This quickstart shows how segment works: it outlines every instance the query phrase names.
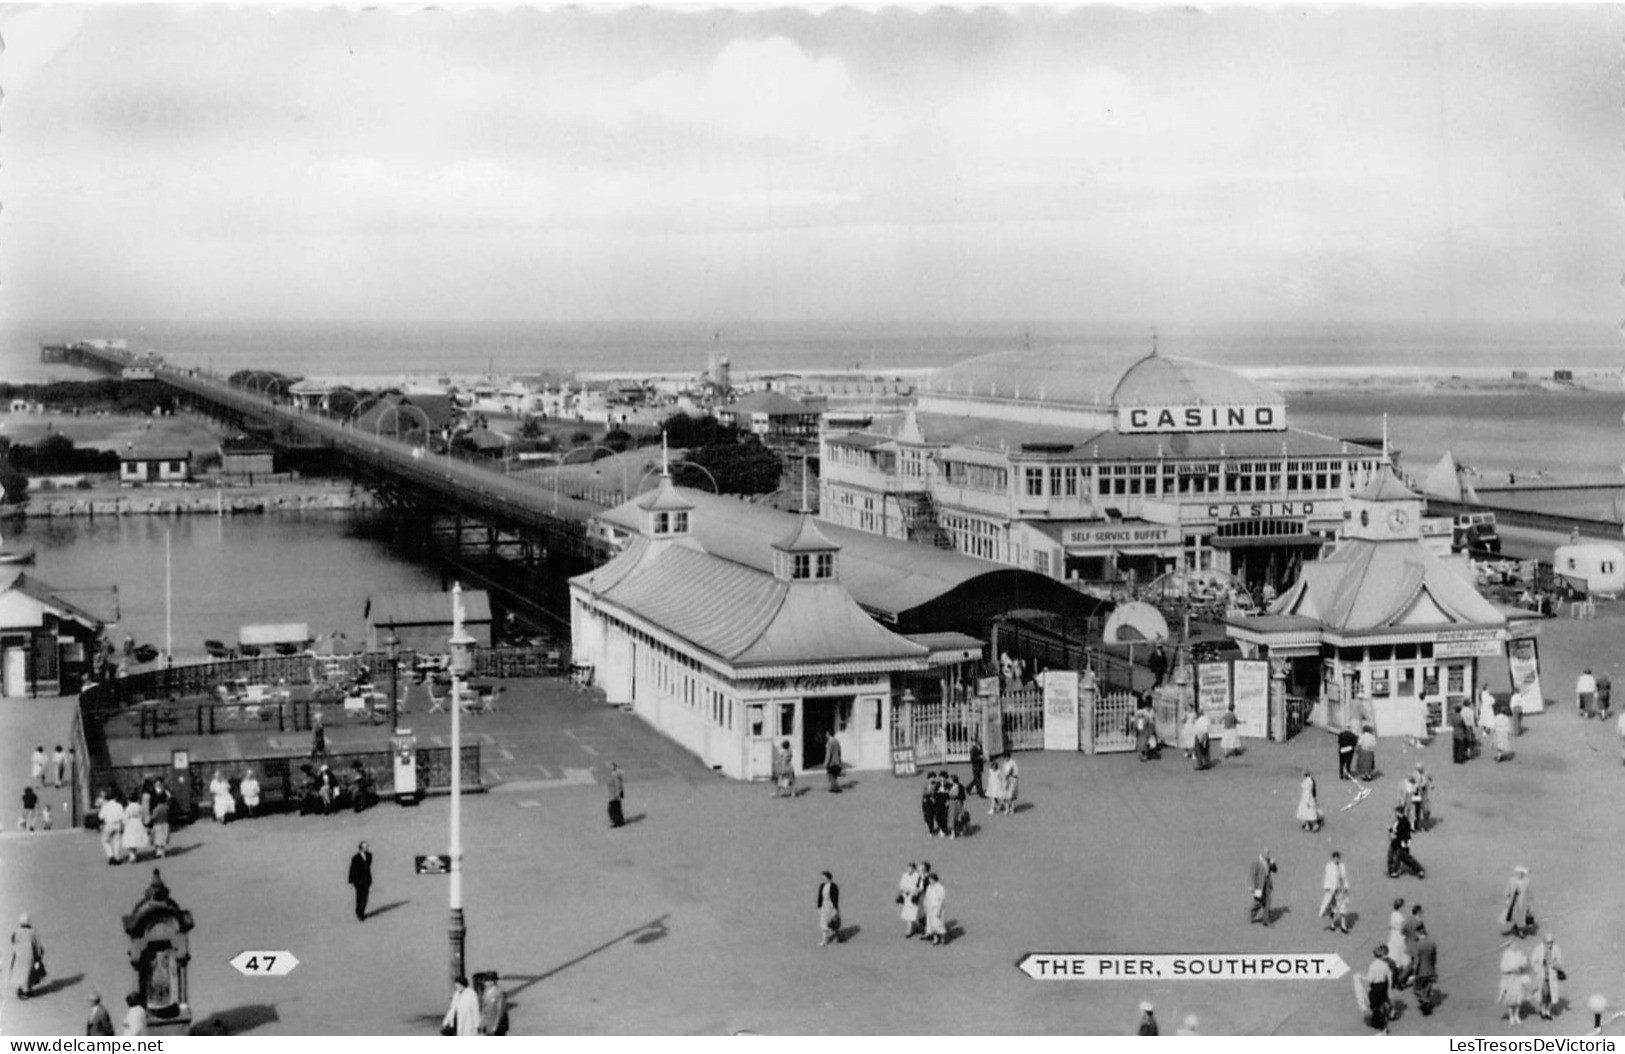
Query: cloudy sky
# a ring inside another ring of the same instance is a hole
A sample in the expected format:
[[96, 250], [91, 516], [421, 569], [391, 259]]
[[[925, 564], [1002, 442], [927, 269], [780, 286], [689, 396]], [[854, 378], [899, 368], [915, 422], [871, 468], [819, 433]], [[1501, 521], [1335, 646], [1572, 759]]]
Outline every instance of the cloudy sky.
[[325, 11], [122, 6], [1, 10], [0, 307], [11, 318], [735, 320], [1298, 322], [1347, 321], [1617, 323], [1625, 267], [1620, 56], [1625, 17], [1614, 7], [1122, 11], [1105, 8], [862, 13], [850, 11]]

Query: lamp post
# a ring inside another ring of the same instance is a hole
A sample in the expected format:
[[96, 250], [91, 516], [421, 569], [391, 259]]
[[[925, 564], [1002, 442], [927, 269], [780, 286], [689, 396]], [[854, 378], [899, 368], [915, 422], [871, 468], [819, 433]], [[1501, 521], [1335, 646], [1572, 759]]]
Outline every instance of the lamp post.
[[400, 640], [392, 627], [385, 644], [390, 663], [390, 718], [392, 735], [398, 732], [399, 701], [398, 682]]
[[453, 981], [464, 976], [466, 929], [462, 905], [462, 855], [460, 814], [461, 798], [461, 760], [460, 717], [462, 709], [462, 680], [471, 663], [473, 638], [465, 632], [461, 587], [460, 582], [453, 585], [453, 632], [449, 641], [451, 665], [451, 739], [452, 749], [451, 778], [449, 899], [450, 903], [450, 974]]

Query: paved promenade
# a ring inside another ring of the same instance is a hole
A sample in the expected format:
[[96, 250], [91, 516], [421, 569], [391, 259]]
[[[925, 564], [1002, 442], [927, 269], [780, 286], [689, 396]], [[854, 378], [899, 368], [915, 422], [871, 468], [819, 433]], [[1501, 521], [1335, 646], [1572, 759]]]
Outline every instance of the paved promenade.
[[[1591, 1026], [1583, 1001], [1594, 991], [1625, 1005], [1625, 895], [1619, 886], [1623, 768], [1613, 729], [1574, 717], [1571, 686], [1582, 662], [1620, 678], [1619, 662], [1592, 661], [1615, 647], [1622, 623], [1548, 621], [1541, 642], [1547, 696], [1563, 703], [1529, 722], [1515, 761], [1451, 765], [1449, 743], [1383, 742], [1373, 796], [1344, 812], [1351, 788], [1336, 781], [1333, 739], [1313, 729], [1286, 745], [1262, 743], [1200, 775], [1174, 753], [1153, 764], [1125, 755], [1021, 754], [1023, 809], [1011, 818], [974, 811], [974, 836], [958, 842], [927, 838], [919, 819], [917, 781], [859, 772], [837, 797], [811, 777], [793, 802], [716, 776], [622, 711], [550, 681], [517, 686], [502, 699], [506, 713], [469, 720], [469, 732], [493, 737], [491, 764], [507, 785], [464, 800], [469, 969], [501, 971], [516, 1033], [543, 1034], [1003, 1034], [1130, 1033], [1147, 998], [1169, 1031], [1192, 1012], [1206, 1034], [1362, 1034], [1348, 981], [1031, 981], [1015, 965], [1026, 952], [1338, 952], [1355, 968], [1367, 965], [1395, 895], [1423, 904], [1440, 949], [1444, 1004], [1427, 1019], [1410, 1006], [1393, 1028], [1397, 1034], [1580, 1034]], [[253, 1035], [432, 1033], [447, 1001], [446, 878], [413, 876], [412, 857], [446, 847], [447, 798], [403, 810], [390, 803], [359, 815], [269, 818], [179, 830], [163, 877], [197, 921], [191, 982], [196, 1015]], [[0, 1004], [0, 1033], [81, 1032], [85, 995], [94, 987], [115, 1005], [131, 984], [119, 916], [134, 904], [154, 865], [107, 867], [91, 834], [0, 836], [0, 918], [31, 911], [47, 947], [53, 977], [43, 998]], [[1514, 1030], [1496, 1015], [1497, 908], [1512, 865], [1530, 866], [1537, 915], [1564, 947], [1574, 1008]], [[1427, 881], [1383, 876], [1384, 828], [1400, 775], [1421, 759], [1435, 775], [1437, 828], [1415, 840]], [[903, 937], [892, 895], [904, 863], [926, 858], [943, 877], [953, 941], [938, 949]], [[1325, 933], [1314, 917], [1323, 862], [1334, 847], [1348, 860], [1358, 920], [1350, 936]], [[1248, 864], [1266, 844], [1280, 861], [1275, 927], [1247, 924]], [[819, 949], [813, 895], [824, 867], [840, 882], [847, 942]], [[376, 851], [372, 918], [355, 922], [345, 881], [347, 859], [361, 837]], [[290, 950], [301, 964], [285, 978], [242, 978], [227, 963], [243, 949]], [[1316, 771], [1329, 821], [1320, 834], [1301, 833], [1292, 816], [1303, 767]], [[601, 782], [611, 759], [628, 769], [628, 827], [608, 829]], [[412, 714], [420, 734], [444, 734]]]

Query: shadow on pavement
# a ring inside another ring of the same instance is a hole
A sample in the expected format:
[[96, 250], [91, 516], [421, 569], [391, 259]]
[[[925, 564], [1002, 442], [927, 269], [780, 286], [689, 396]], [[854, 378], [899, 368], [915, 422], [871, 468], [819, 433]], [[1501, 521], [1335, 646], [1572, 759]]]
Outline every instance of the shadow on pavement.
[[35, 987], [30, 991], [29, 998], [38, 998], [76, 985], [82, 981], [86, 975], [82, 972], [71, 976], [55, 978]]
[[189, 1031], [189, 1035], [204, 1036], [241, 1034], [279, 1020], [279, 1016], [274, 1006], [262, 1004], [250, 1004], [221, 1011], [193, 1024]]
[[515, 996], [536, 984], [563, 972], [627, 939], [631, 939], [638, 944], [648, 944], [663, 938], [669, 933], [666, 924], [667, 915], [662, 915], [646, 923], [629, 930], [541, 974], [529, 975], [502, 971], [503, 979], [524, 982], [506, 989], [510, 997]]
[[408, 900], [398, 900], [389, 903], [370, 908], [366, 914], [366, 918], [370, 919], [402, 906], [412, 903]]

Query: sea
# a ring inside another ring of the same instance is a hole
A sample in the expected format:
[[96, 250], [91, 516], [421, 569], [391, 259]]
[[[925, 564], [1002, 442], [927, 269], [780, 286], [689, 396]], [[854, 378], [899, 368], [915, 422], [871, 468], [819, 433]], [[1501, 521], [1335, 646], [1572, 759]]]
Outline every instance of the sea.
[[[172, 363], [225, 374], [244, 369], [401, 381], [419, 377], [585, 373], [635, 378], [703, 373], [713, 355], [725, 356], [736, 373], [854, 370], [916, 374], [981, 354], [1027, 347], [1072, 355], [1081, 369], [1152, 349], [1282, 380], [1290, 425], [1338, 438], [1387, 436], [1410, 477], [1420, 481], [1448, 451], [1476, 484], [1492, 489], [1512, 477], [1610, 486], [1571, 491], [1531, 491], [1506, 499], [1511, 504], [1616, 520], [1625, 501], [1625, 434], [1621, 336], [1613, 327], [1375, 326], [1152, 328], [1124, 326], [692, 323], [572, 324], [521, 322], [429, 323], [162, 322], [118, 319], [0, 320], [0, 382], [87, 378], [83, 370], [39, 362], [40, 344], [123, 337], [134, 352], [156, 352]], [[383, 591], [443, 588], [439, 570], [413, 564], [389, 549], [362, 513], [289, 512], [258, 516], [12, 522], [6, 541], [38, 549], [37, 574], [100, 614], [115, 588], [116, 634], [162, 647], [167, 635], [178, 658], [200, 653], [205, 639], [233, 640], [241, 624], [306, 621], [314, 632], [363, 636], [365, 598]], [[1561, 369], [1603, 380], [1578, 387], [1555, 383], [1513, 389], [1449, 383], [1511, 377], [1521, 370], [1535, 383]], [[1395, 381], [1371, 391], [1348, 382], [1365, 376]], [[166, 563], [171, 600], [164, 604]]]

